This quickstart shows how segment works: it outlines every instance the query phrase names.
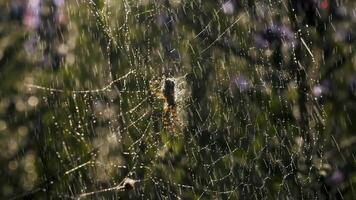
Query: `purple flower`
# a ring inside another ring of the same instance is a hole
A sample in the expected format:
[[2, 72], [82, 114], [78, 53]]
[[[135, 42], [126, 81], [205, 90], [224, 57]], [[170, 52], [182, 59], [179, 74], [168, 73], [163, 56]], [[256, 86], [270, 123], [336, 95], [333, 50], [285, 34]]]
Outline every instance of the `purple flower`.
[[40, 17], [41, 1], [39, 0], [28, 0], [27, 5], [24, 16], [23, 21], [24, 25], [30, 28], [37, 28], [40, 24]]
[[323, 81], [321, 84], [315, 85], [313, 88], [312, 86], [311, 92], [313, 96], [317, 98], [321, 98], [322, 96], [327, 95], [331, 93], [331, 81], [327, 80]]
[[255, 43], [257, 47], [262, 48], [267, 48], [277, 41], [281, 41], [285, 43], [289, 46], [291, 46], [296, 43], [294, 32], [287, 26], [279, 24], [274, 24], [265, 30], [259, 33], [255, 36]]
[[351, 42], [353, 41], [353, 37], [354, 37], [352, 33], [352, 30], [350, 30], [344, 27], [338, 27], [335, 32], [334, 35], [334, 40], [337, 42]]
[[231, 78], [229, 85], [229, 89], [232, 94], [236, 91], [237, 88], [241, 92], [249, 90], [252, 87], [250, 82], [245, 76], [241, 75], [234, 76], [236, 77]]
[[64, 1], [65, 0], [53, 0], [53, 1], [55, 8], [55, 19], [58, 23], [62, 23], [65, 22], [65, 16], [63, 11]]
[[64, 6], [64, 0], [53, 0], [54, 4], [58, 7], [62, 6], [63, 4]]
[[222, 9], [224, 13], [224, 14], [229, 15], [230, 15], [234, 14], [237, 8], [237, 4], [235, 0], [227, 0], [229, 1], [225, 1], [222, 5]]
[[24, 43], [24, 48], [27, 53], [31, 55], [32, 54], [33, 54], [36, 49], [38, 43], [40, 39], [37, 35], [33, 35], [29, 37]]
[[168, 12], [164, 11], [161, 12], [157, 15], [156, 22], [159, 27], [167, 26], [165, 27], [170, 28], [171, 24], [173, 21], [172, 17], [170, 16]]
[[318, 86], [314, 86], [312, 89], [312, 92], [313, 96], [318, 97], [322, 96], [322, 95], [324, 92], [325, 88], [321, 85], [316, 85]]
[[342, 171], [338, 169], [336, 170], [327, 178], [326, 183], [329, 185], [335, 185], [335, 186], [339, 185], [344, 182], [345, 178], [346, 178], [344, 172], [342, 172]]

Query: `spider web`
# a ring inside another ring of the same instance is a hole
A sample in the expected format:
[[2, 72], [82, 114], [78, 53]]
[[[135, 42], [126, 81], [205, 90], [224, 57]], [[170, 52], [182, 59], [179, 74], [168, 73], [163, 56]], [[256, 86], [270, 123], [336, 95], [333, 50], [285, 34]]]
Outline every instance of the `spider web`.
[[[326, 112], [319, 101], [320, 97], [305, 96], [308, 107], [299, 106], [294, 93], [319, 84], [320, 77], [309, 71], [320, 70], [319, 57], [311, 47], [309, 28], [303, 27], [295, 32], [285, 29], [280, 43], [271, 45], [279, 45], [283, 58], [274, 64], [271, 58], [278, 58], [270, 52], [273, 47], [264, 48], [255, 47], [253, 35], [260, 30], [253, 23], [254, 16], [260, 16], [266, 25], [277, 26], [269, 21], [282, 14], [285, 26], [292, 26], [294, 17], [288, 17], [287, 1], [259, 1], [253, 12], [248, 8], [237, 11], [237, 1], [144, 1], [105, 1], [84, 0], [73, 2], [65, 1], [69, 21], [74, 21], [67, 37], [79, 43], [70, 53], [78, 60], [72, 66], [66, 63], [61, 74], [42, 76], [49, 72], [33, 73], [34, 78], [25, 84], [26, 92], [40, 98], [41, 105], [38, 112], [44, 113], [37, 128], [44, 173], [38, 179], [40, 184], [29, 193], [42, 192], [52, 197], [67, 199], [97, 198], [102, 199], [120, 198], [125, 199], [259, 199], [275, 198], [292, 199], [302, 197], [311, 198], [320, 195], [311, 183], [320, 181], [320, 172], [327, 164], [324, 149], [324, 139], [321, 133], [325, 127]], [[171, 114], [170, 122], [164, 122], [164, 115], [167, 99], [161, 96], [167, 79], [174, 81], [174, 99], [177, 106], [177, 114]], [[174, 124], [174, 129], [166, 127], [165, 123]], [[301, 61], [301, 55], [308, 58]], [[100, 57], [99, 61], [90, 58]]]

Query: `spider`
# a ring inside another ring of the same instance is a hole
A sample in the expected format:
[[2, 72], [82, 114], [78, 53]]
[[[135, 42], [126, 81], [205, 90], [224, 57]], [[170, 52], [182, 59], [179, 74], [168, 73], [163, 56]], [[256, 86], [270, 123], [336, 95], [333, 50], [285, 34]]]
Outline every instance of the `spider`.
[[156, 92], [154, 92], [154, 96], [155, 96], [159, 99], [165, 100], [164, 101], [162, 117], [162, 120], [164, 128], [170, 132], [175, 133], [177, 132], [178, 123], [177, 111], [176, 90], [176, 84], [174, 80], [170, 78], [165, 78], [161, 83], [161, 87], [150, 87], [154, 90], [159, 90]]

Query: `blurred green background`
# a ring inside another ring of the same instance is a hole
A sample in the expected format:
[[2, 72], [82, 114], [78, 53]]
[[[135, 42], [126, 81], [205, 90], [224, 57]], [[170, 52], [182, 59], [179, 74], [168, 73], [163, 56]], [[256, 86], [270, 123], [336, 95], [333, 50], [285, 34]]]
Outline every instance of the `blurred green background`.
[[[325, 0], [148, 0], [0, 0], [0, 199], [356, 199], [355, 147], [356, 141], [356, 60], [355, 53], [356, 4], [352, 1]], [[175, 86], [168, 91], [167, 81]]]

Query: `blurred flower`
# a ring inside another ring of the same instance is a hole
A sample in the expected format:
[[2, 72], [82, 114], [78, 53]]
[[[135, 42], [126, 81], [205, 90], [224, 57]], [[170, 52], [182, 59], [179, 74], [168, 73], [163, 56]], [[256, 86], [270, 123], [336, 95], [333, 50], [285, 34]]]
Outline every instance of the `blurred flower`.
[[257, 47], [262, 48], [267, 48], [274, 43], [274, 42], [279, 41], [285, 42], [288, 46], [292, 46], [292, 44], [296, 43], [296, 41], [294, 33], [289, 27], [281, 24], [274, 24], [265, 30], [259, 33], [255, 36], [255, 43]]
[[268, 40], [267, 40], [263, 37], [264, 36], [259, 34], [255, 36], [255, 45], [260, 48], [266, 48], [270, 45], [269, 44]]
[[319, 8], [324, 9], [324, 10], [329, 8], [329, 0], [322, 0], [319, 4]]
[[53, 0], [53, 3], [55, 7], [55, 12], [54, 16], [55, 20], [56, 21], [61, 24], [65, 22], [65, 17], [63, 9], [64, 4], [64, 0]]
[[173, 21], [172, 17], [170, 15], [167, 11], [163, 11], [161, 12], [157, 15], [156, 22], [159, 27], [163, 27], [164, 26], [168, 28], [168, 29], [172, 29], [171, 28]]
[[345, 180], [345, 176], [344, 172], [340, 171], [342, 170], [336, 169], [337, 170], [333, 171], [331, 175], [326, 179], [326, 183], [329, 185], [333, 185], [335, 186], [339, 185]]
[[312, 94], [317, 97], [321, 96], [323, 94], [324, 88], [323, 86], [319, 85], [315, 86], [312, 88]]
[[24, 16], [23, 21], [24, 25], [30, 28], [37, 28], [40, 24], [40, 17], [41, 1], [39, 0], [28, 0]]
[[234, 14], [237, 8], [237, 2], [234, 0], [227, 0], [229, 1], [225, 1], [222, 5], [222, 9], [224, 13], [224, 14], [229, 15], [230, 15]]
[[252, 86], [250, 82], [246, 77], [242, 75], [239, 75], [232, 78], [231, 79], [229, 85], [229, 89], [232, 94], [238, 89], [238, 90], [242, 92], [247, 90], [251, 88]]
[[64, 4], [64, 0], [53, 0], [54, 4], [59, 7], [63, 5]]
[[33, 55], [33, 54], [36, 49], [36, 47], [39, 41], [40, 41], [40, 37], [39, 39], [38, 35], [30, 35], [28, 39], [25, 41], [23, 45], [25, 50], [28, 54]]
[[325, 95], [329, 95], [331, 92], [331, 82], [330, 80], [326, 80], [324, 81], [320, 84], [318, 85], [314, 85], [316, 86], [312, 87], [311, 91], [313, 96], [317, 98], [320, 98]]
[[347, 43], [353, 42], [353, 36], [354, 38], [352, 31], [347, 28], [343, 27], [338, 27], [335, 32], [334, 35], [334, 40], [337, 42], [349, 42]]

